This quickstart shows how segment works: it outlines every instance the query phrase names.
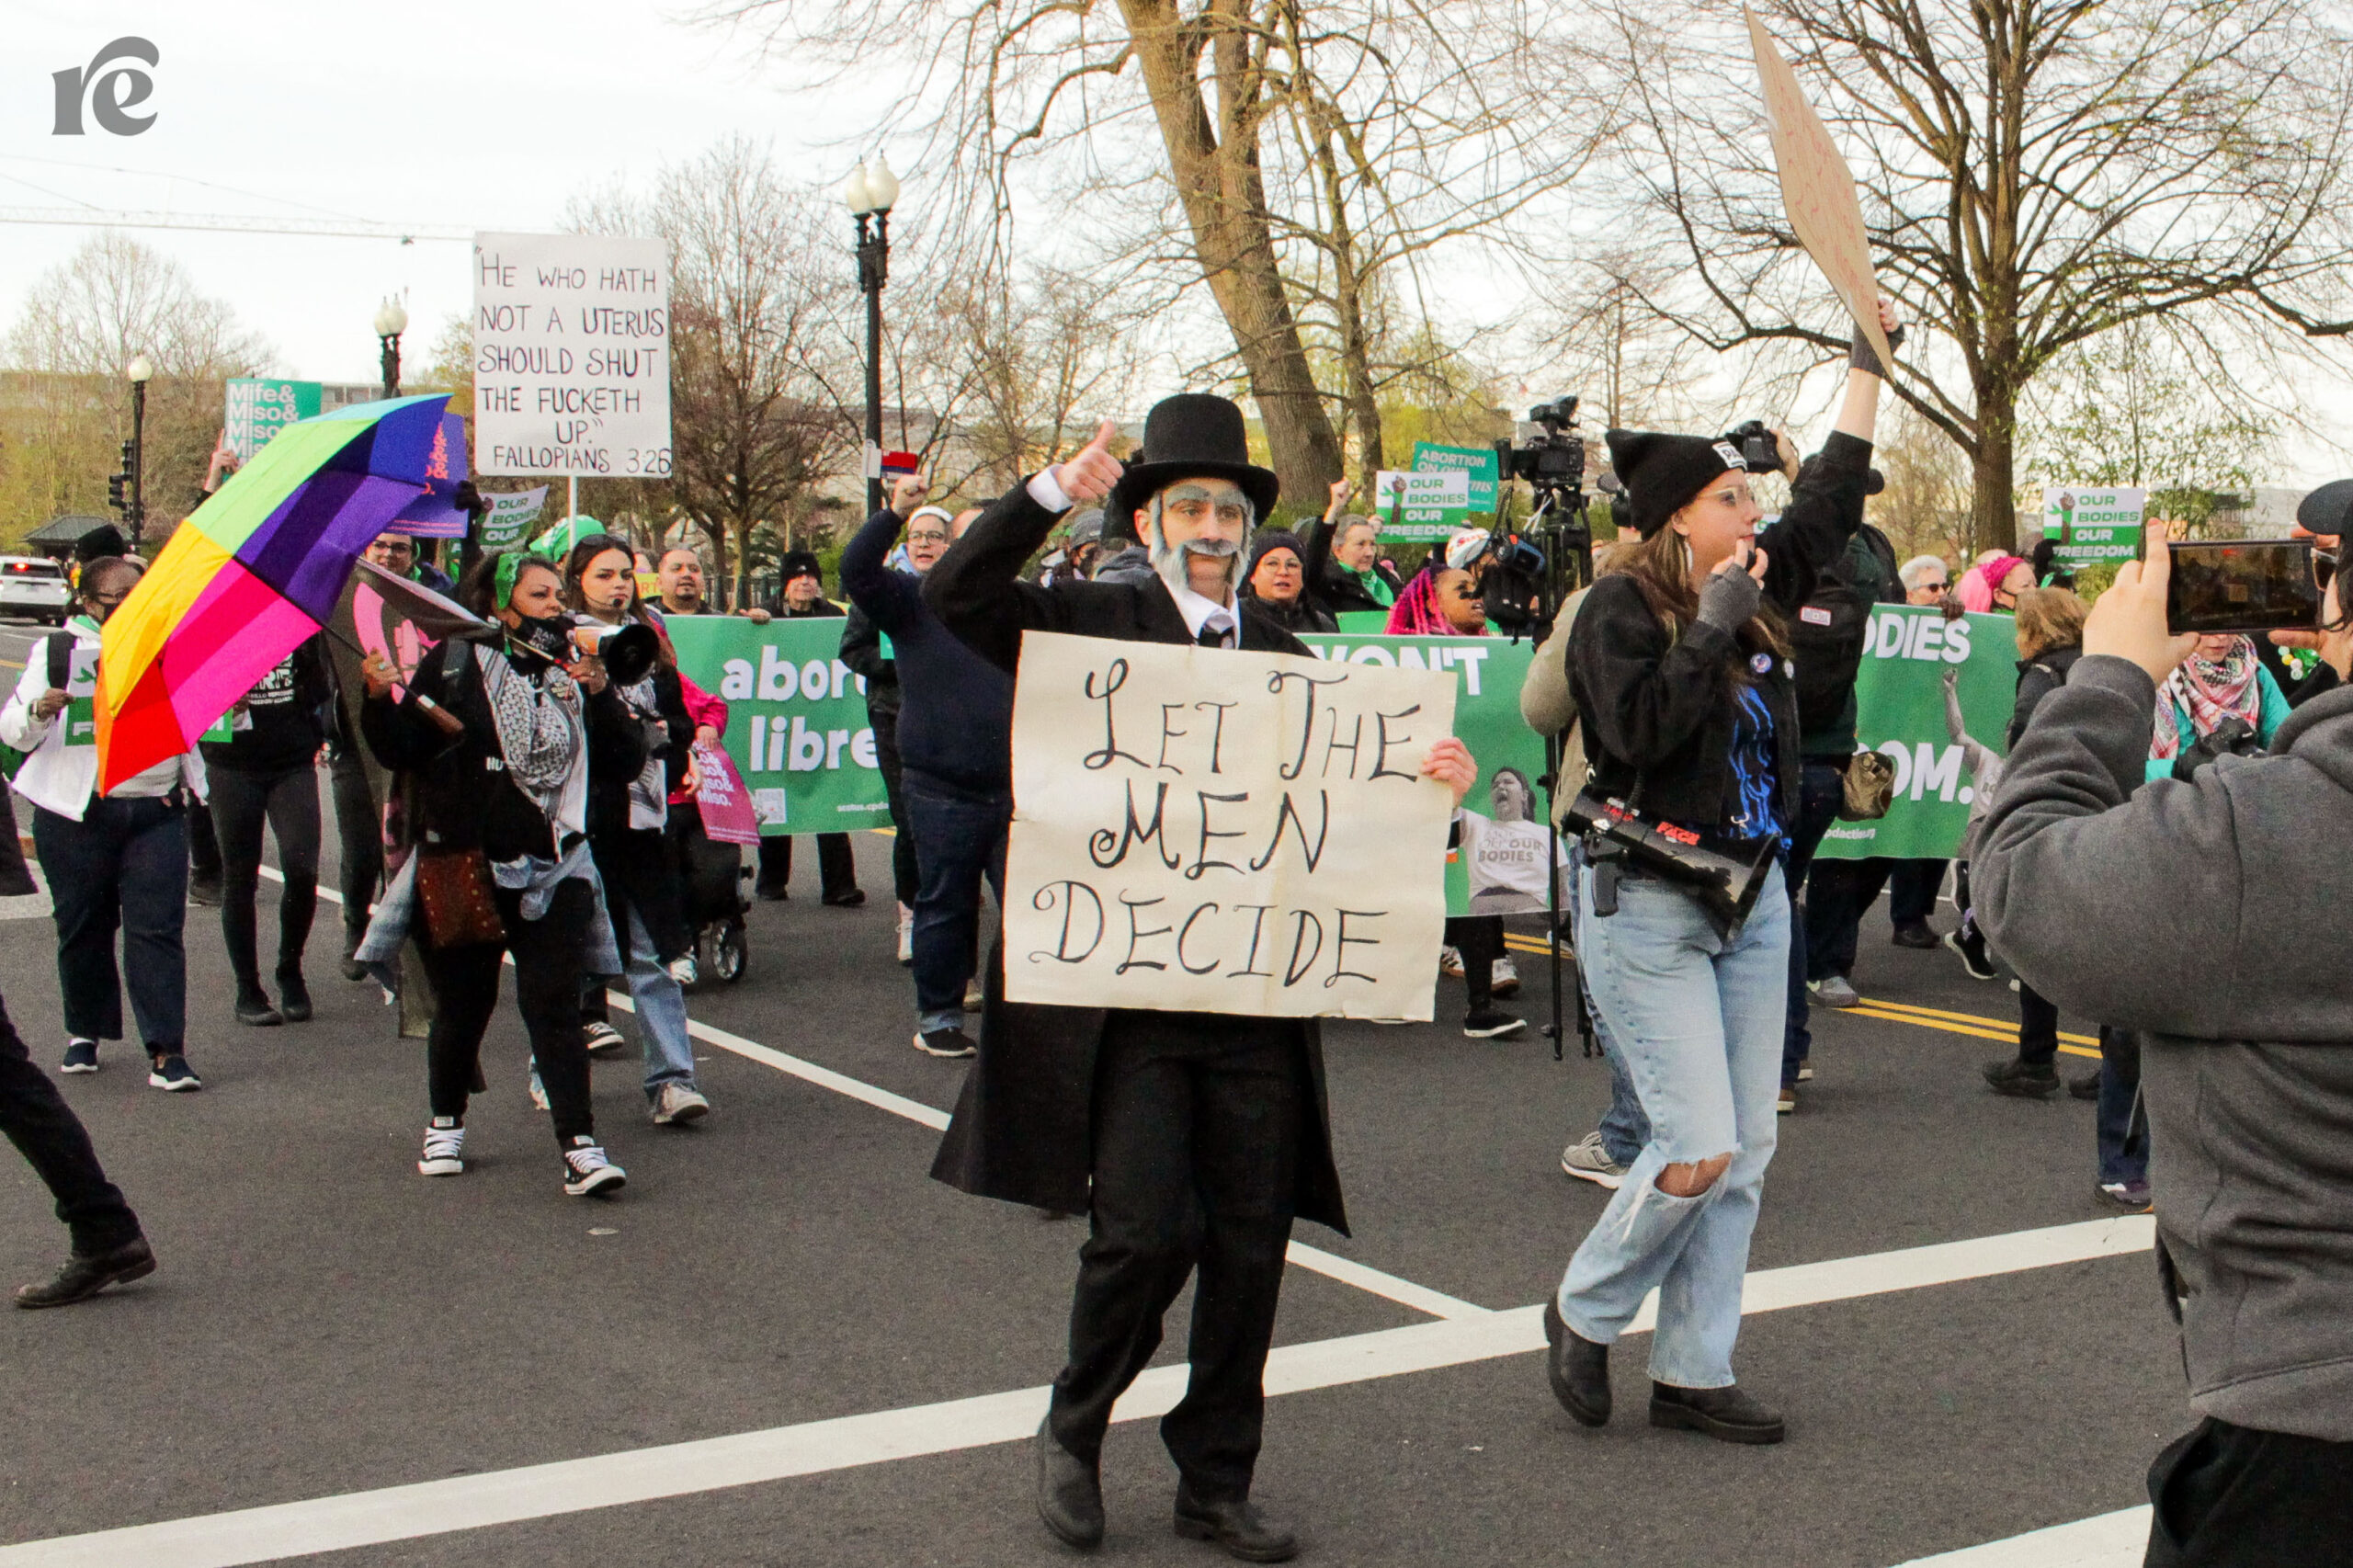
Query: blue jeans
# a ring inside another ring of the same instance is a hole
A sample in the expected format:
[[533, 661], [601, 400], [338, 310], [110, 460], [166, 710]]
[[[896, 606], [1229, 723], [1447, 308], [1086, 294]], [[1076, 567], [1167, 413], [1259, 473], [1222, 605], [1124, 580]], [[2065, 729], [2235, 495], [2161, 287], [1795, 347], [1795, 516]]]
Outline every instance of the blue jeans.
[[[1729, 941], [1718, 937], [1695, 901], [1671, 883], [1644, 876], [1620, 876], [1618, 915], [1594, 918], [1590, 872], [1577, 877], [1582, 956], [1597, 1011], [1620, 1050], [1654, 1131], [1623, 1183], [1569, 1264], [1557, 1295], [1561, 1315], [1581, 1337], [1608, 1345], [1624, 1331], [1653, 1288], [1661, 1293], [1649, 1370], [1655, 1381], [1688, 1389], [1730, 1386], [1749, 1244], [1777, 1133], [1777, 1079], [1788, 976], [1790, 905], [1778, 866], [1745, 924]], [[1654, 1185], [1665, 1165], [1695, 1164], [1730, 1153], [1726, 1172], [1703, 1193], [1677, 1199]]]
[[2141, 1082], [2141, 1047], [2138, 1034], [2104, 1025], [2100, 1028], [2101, 1070], [2096, 1118], [2099, 1183], [2134, 1185], [2147, 1181], [2148, 1128], [2145, 1117], [2134, 1117]]
[[1002, 906], [1005, 853], [1011, 810], [1010, 796], [972, 795], [909, 767], [904, 774], [902, 788], [917, 854], [919, 881], [912, 928], [912, 960], [920, 1032], [962, 1027], [965, 985], [978, 970], [980, 898], [983, 880]]
[[650, 1102], [663, 1085], [675, 1082], [692, 1086], [695, 1080], [693, 1046], [688, 1028], [688, 1012], [681, 987], [656, 955], [653, 940], [634, 905], [628, 910], [628, 947], [623, 977], [635, 1006], [645, 1070], [644, 1089]]
[[[1827, 762], [1808, 758], [1802, 764], [1798, 821], [1791, 834], [1791, 846], [1783, 865], [1791, 903], [1806, 889], [1808, 874], [1821, 843], [1834, 821], [1844, 798], [1844, 771]], [[1788, 995], [1786, 1004], [1780, 1083], [1784, 1088], [1796, 1085], [1799, 1067], [1810, 1055], [1806, 921], [1800, 917], [1790, 922]]]
[[[1652, 1131], [1622, 1055], [1587, 988], [1586, 997], [1595, 1036], [1609, 1070], [1611, 1084], [1611, 1100], [1597, 1127], [1604, 1152], [1614, 1165], [1631, 1166], [1650, 1137]], [[1579, 913], [1582, 906], [1574, 892], [1586, 864], [1581, 839], [1572, 843], [1564, 889], [1569, 896], [1573, 942], [1582, 966], [1586, 951]], [[1582, 967], [1578, 968], [1578, 984], [1586, 985]]]

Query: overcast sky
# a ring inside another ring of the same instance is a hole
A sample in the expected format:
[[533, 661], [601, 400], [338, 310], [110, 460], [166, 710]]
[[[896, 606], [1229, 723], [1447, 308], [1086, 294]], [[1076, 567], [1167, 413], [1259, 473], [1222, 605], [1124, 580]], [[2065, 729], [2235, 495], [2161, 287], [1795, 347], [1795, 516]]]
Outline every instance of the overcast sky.
[[[663, 164], [685, 159], [734, 132], [768, 144], [785, 169], [830, 188], [847, 173], [859, 150], [832, 143], [871, 118], [870, 101], [827, 103], [783, 89], [778, 68], [760, 69], [745, 40], [683, 23], [695, 0], [412, 0], [394, 6], [207, 0], [0, 0], [0, 207], [357, 219], [460, 232], [555, 228], [569, 198], [621, 182], [642, 186]], [[406, 294], [413, 358], [421, 358], [447, 318], [471, 304], [465, 243], [136, 230], [274, 347], [278, 372], [313, 381], [367, 381], [378, 374], [370, 319], [384, 294]], [[54, 135], [52, 72], [85, 66], [107, 43], [129, 34], [159, 49], [150, 130], [119, 137], [86, 119], [83, 136]], [[0, 223], [0, 329], [14, 321], [32, 281], [83, 244], [89, 228]], [[2353, 460], [2299, 439], [2289, 443], [2275, 480], [2309, 485], [2353, 471]], [[2311, 390], [2333, 434], [2353, 433], [2353, 399], [2333, 385]], [[842, 266], [852, 269], [846, 213]], [[1814, 407], [1788, 411], [1810, 426]], [[913, 190], [923, 171], [900, 167]]]
[[[689, 7], [639, 0], [406, 0], [396, 6], [207, 0], [0, 0], [0, 206], [351, 218], [460, 231], [552, 229], [570, 197], [621, 180], [642, 183], [665, 162], [683, 160], [733, 132], [771, 144], [785, 167], [831, 187], [857, 159], [850, 150], [808, 146], [793, 131], [822, 119], [759, 77], [742, 41], [677, 22]], [[276, 347], [280, 372], [310, 380], [365, 381], [377, 374], [370, 320], [382, 295], [406, 291], [416, 353], [471, 300], [465, 244], [137, 230], [137, 239], [167, 254]], [[104, 45], [125, 34], [148, 39], [159, 50], [151, 129], [126, 138], [85, 119], [83, 136], [53, 135], [53, 71], [85, 66]], [[0, 323], [14, 321], [29, 284], [85, 242], [87, 228], [0, 224]], [[845, 212], [843, 267], [853, 271]]]

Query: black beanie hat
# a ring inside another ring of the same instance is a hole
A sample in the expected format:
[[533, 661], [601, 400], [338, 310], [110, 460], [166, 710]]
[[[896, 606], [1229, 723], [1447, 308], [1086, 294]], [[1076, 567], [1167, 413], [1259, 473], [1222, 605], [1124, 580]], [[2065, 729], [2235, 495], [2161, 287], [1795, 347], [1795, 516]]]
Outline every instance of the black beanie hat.
[[1745, 472], [1746, 466], [1737, 448], [1728, 441], [1710, 437], [1611, 429], [1605, 434], [1613, 470], [1630, 502], [1631, 521], [1643, 539], [1654, 537], [1674, 513], [1688, 504], [1712, 482], [1727, 472]]
[[128, 542], [118, 528], [109, 523], [94, 528], [77, 538], [74, 547], [74, 557], [78, 563], [85, 564], [97, 559], [124, 556], [129, 553]]
[[779, 583], [788, 583], [796, 577], [805, 575], [818, 578], [822, 584], [822, 572], [818, 557], [811, 551], [796, 550], [783, 553], [779, 562]]
[[1261, 529], [1253, 536], [1245, 579], [1253, 574], [1265, 556], [1275, 550], [1289, 550], [1304, 570], [1306, 551], [1296, 535], [1287, 529]]

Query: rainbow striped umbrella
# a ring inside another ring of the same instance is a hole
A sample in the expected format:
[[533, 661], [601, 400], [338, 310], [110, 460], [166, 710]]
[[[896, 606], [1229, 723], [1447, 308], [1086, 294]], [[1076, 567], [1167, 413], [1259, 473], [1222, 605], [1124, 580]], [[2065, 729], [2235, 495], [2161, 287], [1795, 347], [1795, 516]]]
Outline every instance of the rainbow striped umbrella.
[[133, 592], [106, 622], [95, 710], [101, 792], [181, 752], [292, 650], [328, 623], [359, 552], [449, 463], [444, 393], [361, 403], [288, 426], [181, 525]]

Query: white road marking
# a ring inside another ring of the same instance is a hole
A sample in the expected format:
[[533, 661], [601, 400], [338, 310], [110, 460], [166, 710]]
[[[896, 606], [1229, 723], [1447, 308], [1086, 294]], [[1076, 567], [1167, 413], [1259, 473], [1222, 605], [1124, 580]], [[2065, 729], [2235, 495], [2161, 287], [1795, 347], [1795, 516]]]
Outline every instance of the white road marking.
[[2143, 1506], [1906, 1562], [1897, 1568], [2142, 1568], [2150, 1534], [2152, 1507]]
[[[1023, 1440], [1036, 1429], [1049, 1390], [1038, 1387], [665, 1446], [0, 1547], [0, 1568], [222, 1568], [487, 1527]], [[1754, 1313], [2148, 1251], [2154, 1227], [2147, 1217], [2124, 1217], [1758, 1272], [1747, 1277], [1743, 1312]], [[1543, 1348], [1540, 1307], [1531, 1306], [1276, 1348], [1267, 1367], [1266, 1392], [1274, 1397], [1529, 1353]], [[1181, 1398], [1188, 1369], [1178, 1364], [1148, 1369], [1117, 1405], [1115, 1422], [1163, 1415]], [[1931, 1559], [1979, 1568], [2048, 1568], [2078, 1560], [2049, 1556]], [[1643, 1332], [1654, 1320], [1647, 1304], [1631, 1332]], [[2059, 1531], [2087, 1531], [2097, 1520]], [[2108, 1564], [2087, 1555], [2082, 1568]]]

